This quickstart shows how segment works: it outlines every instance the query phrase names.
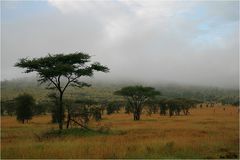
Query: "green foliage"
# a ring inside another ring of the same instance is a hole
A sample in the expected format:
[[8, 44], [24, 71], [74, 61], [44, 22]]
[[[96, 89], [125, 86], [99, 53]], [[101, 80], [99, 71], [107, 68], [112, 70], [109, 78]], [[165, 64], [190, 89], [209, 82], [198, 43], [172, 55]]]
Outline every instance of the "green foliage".
[[107, 112], [107, 114], [111, 114], [117, 112], [121, 111], [120, 110], [121, 104], [121, 102], [117, 101], [113, 101], [108, 103], [106, 108]]
[[30, 120], [32, 118], [33, 114], [32, 110], [35, 104], [35, 100], [34, 99], [31, 95], [27, 94], [22, 94], [24, 95], [20, 95], [14, 100], [16, 100], [16, 104], [17, 108], [16, 112], [17, 116], [17, 120], [21, 121], [23, 124], [25, 120]]
[[147, 111], [149, 115], [153, 114], [151, 113], [156, 114], [159, 108], [158, 103], [159, 102], [155, 99], [151, 99], [147, 101]]
[[[51, 55], [50, 53], [48, 56], [41, 58], [32, 58], [34, 59], [23, 58], [17, 63], [15, 65], [16, 67], [25, 68], [25, 73], [33, 72], [37, 72], [39, 76], [39, 80], [37, 80], [41, 83], [49, 83], [48, 88], [51, 85], [59, 90], [63, 92], [69, 84], [78, 87], [89, 86], [89, 84], [82, 82], [79, 81], [78, 78], [84, 76], [90, 76], [90, 78], [93, 74], [93, 71], [97, 71], [108, 72], [109, 70], [108, 68], [104, 66], [97, 62], [94, 63], [90, 65], [86, 65], [87, 62], [90, 62], [90, 55], [79, 52], [75, 52], [77, 53], [72, 53], [67, 55], [61, 54]], [[61, 77], [65, 77], [68, 81], [67, 82], [64, 86], [65, 87], [61, 86]]]
[[160, 115], [166, 115], [167, 113], [168, 106], [167, 105], [167, 99], [160, 99], [157, 103], [159, 107], [160, 113]]
[[127, 101], [125, 105], [125, 113], [130, 114], [128, 113], [133, 113], [133, 109], [130, 103]]
[[180, 115], [180, 112], [183, 112], [185, 116], [186, 115], [190, 114], [189, 109], [195, 107], [197, 104], [202, 103], [201, 101], [189, 99], [181, 98], [175, 98], [171, 99], [161, 99], [157, 102], [159, 106], [160, 110], [160, 115], [166, 115], [167, 109], [169, 113], [169, 116], [173, 116], [174, 114], [176, 115]]
[[135, 86], [129, 86], [122, 88], [122, 89], [115, 92], [116, 95], [120, 95], [126, 97], [127, 100], [132, 109], [129, 109], [129, 111], [132, 111], [134, 118], [134, 120], [140, 120], [140, 115], [142, 111], [143, 107], [143, 105], [146, 101], [151, 99], [158, 95], [160, 95], [160, 92], [155, 90], [155, 89], [151, 87]]
[[34, 104], [33, 111], [34, 116], [35, 115], [39, 115], [46, 114], [48, 105], [47, 103], [40, 102], [38, 103], [35, 105]]
[[15, 100], [8, 100], [6, 101], [1, 101], [1, 115], [5, 115], [6, 114], [12, 116], [16, 114], [16, 107]]
[[205, 102], [221, 102], [222, 99], [230, 98], [231, 99], [235, 99], [235, 100], [239, 99], [239, 90], [238, 88], [234, 89], [226, 89], [213, 87], [193, 86], [188, 86], [174, 85], [170, 85], [166, 86], [162, 85], [163, 86], [157, 86], [155, 87], [159, 90], [161, 90], [162, 96], [163, 94], [165, 98], [177, 98], [194, 99], [199, 100]]
[[239, 107], [240, 103], [240, 100], [239, 99], [237, 100], [232, 103], [231, 104], [231, 105]]
[[98, 102], [95, 101], [90, 99], [82, 99], [80, 100], [75, 101], [75, 102], [78, 107], [75, 107], [72, 111], [75, 118], [81, 118], [82, 120], [82, 124], [83, 126], [87, 126], [87, 124], [91, 118], [93, 118], [97, 121], [101, 120], [102, 116], [101, 112], [101, 108]]
[[239, 97], [232, 97], [229, 96], [225, 97], [220, 100], [223, 105], [225, 105], [229, 104], [235, 106], [239, 106]]
[[102, 119], [101, 108], [98, 106], [94, 106], [96, 107], [92, 107], [90, 110], [90, 112], [95, 120], [98, 121], [100, 121]]
[[120, 90], [115, 92], [116, 95], [126, 96], [127, 97], [131, 97], [142, 98], [144, 100], [148, 100], [146, 99], [151, 98], [157, 95], [160, 95], [160, 92], [159, 91], [155, 91], [155, 89], [151, 87], [135, 86], [127, 86], [129, 87], [125, 87]]
[[97, 105], [99, 103], [97, 101], [90, 99], [78, 99], [80, 100], [76, 100], [75, 103], [82, 105], [87, 105], [89, 106], [93, 105]]

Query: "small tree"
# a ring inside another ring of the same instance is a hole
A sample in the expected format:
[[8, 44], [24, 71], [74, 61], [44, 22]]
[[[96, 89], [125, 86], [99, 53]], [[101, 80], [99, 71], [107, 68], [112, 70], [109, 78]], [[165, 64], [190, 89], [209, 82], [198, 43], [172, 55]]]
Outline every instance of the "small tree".
[[93, 100], [89, 99], [80, 99], [82, 100], [77, 100], [74, 102], [70, 102], [73, 104], [68, 104], [68, 112], [67, 129], [72, 123], [75, 124], [76, 124], [82, 128], [87, 129], [88, 129], [88, 123], [91, 118], [95, 119], [97, 121], [101, 120], [102, 115], [101, 112], [101, 108], [99, 103]]
[[26, 121], [24, 120], [28, 120], [32, 119], [33, 114], [32, 109], [33, 108], [35, 104], [35, 100], [34, 99], [31, 95], [27, 94], [22, 94], [24, 95], [19, 95], [16, 99], [15, 97], [17, 109], [16, 112], [17, 116], [17, 120], [21, 121], [23, 123]]
[[1, 101], [1, 114], [4, 115], [6, 111], [7, 115], [8, 115], [12, 116], [16, 114], [16, 107], [15, 100], [9, 100], [5, 101]]
[[155, 89], [151, 87], [135, 86], [127, 86], [129, 87], [125, 87], [120, 90], [115, 92], [116, 95], [120, 95], [125, 97], [129, 103], [130, 107], [131, 107], [131, 111], [133, 114], [134, 120], [140, 120], [140, 116], [143, 108], [144, 103], [148, 100], [155, 97], [156, 95], [160, 95], [160, 92], [156, 91]]
[[[99, 104], [95, 101], [90, 99], [81, 99], [83, 100], [78, 100], [74, 103], [76, 103], [80, 106], [77, 110], [79, 114], [79, 117], [82, 118], [83, 122], [83, 124], [86, 128], [87, 126], [87, 125], [91, 117], [96, 118], [94, 119], [98, 119], [98, 116], [97, 110], [94, 110], [99, 107], [95, 107]], [[99, 110], [99, 112], [101, 115], [100, 111], [100, 107]], [[96, 112], [96, 113], [93, 112], [97, 111]], [[96, 115], [97, 117], [95, 117]], [[101, 116], [100, 117], [101, 119]]]
[[51, 55], [41, 58], [36, 58], [30, 59], [26, 58], [20, 59], [20, 61], [14, 65], [17, 67], [24, 68], [26, 69], [25, 73], [37, 72], [39, 77], [38, 81], [42, 84], [43, 83], [48, 83], [47, 88], [52, 89], [57, 89], [59, 96], [59, 104], [58, 108], [59, 113], [58, 118], [59, 116], [59, 129], [61, 130], [63, 127], [63, 121], [64, 121], [63, 117], [64, 113], [63, 102], [63, 96], [66, 89], [69, 85], [80, 88], [85, 86], [89, 86], [91, 85], [84, 82], [79, 81], [79, 78], [85, 76], [91, 77], [94, 71], [108, 72], [110, 70], [105, 66], [101, 65], [100, 63], [96, 62], [92, 64], [88, 64], [91, 57], [87, 54], [79, 52], [70, 54], [66, 55], [62, 54]]
[[108, 103], [106, 108], [107, 112], [108, 116], [109, 115], [116, 112], [118, 113], [120, 110], [121, 104], [122, 103], [117, 101], [113, 101]]
[[100, 106], [94, 106], [96, 107], [92, 107], [90, 110], [90, 112], [91, 112], [93, 117], [96, 121], [100, 121], [102, 119], [101, 108]]

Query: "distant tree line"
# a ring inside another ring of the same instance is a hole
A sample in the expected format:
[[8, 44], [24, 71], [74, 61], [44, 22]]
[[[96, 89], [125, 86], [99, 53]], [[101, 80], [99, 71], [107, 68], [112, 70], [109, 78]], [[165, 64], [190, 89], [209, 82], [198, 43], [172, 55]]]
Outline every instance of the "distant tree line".
[[240, 105], [240, 101], [239, 98], [235, 97], [231, 97], [230, 96], [222, 98], [221, 97], [220, 101], [222, 104], [223, 105], [228, 105], [239, 106]]
[[[120, 112], [131, 113], [133, 114], [133, 120], [140, 120], [141, 115], [144, 111], [149, 115], [154, 114], [158, 114], [162, 116], [171, 116], [190, 115], [190, 109], [198, 106], [202, 107], [203, 103], [207, 106], [211, 107], [213, 103], [183, 98], [163, 98], [160, 96], [160, 92], [154, 90], [156, 89], [150, 87], [136, 86], [129, 86], [115, 92], [118, 95], [124, 96], [127, 98], [124, 100], [109, 100], [96, 101], [92, 99], [64, 99], [63, 102], [64, 113], [62, 118], [66, 128], [73, 127], [79, 127], [83, 128], [88, 129], [88, 124], [91, 119], [98, 121], [102, 120], [102, 114], [115, 114]], [[58, 97], [57, 92], [53, 92], [43, 101], [36, 101], [31, 95], [27, 94], [22, 94], [15, 98], [11, 100], [5, 101], [1, 101], [1, 115], [9, 115], [11, 116], [16, 115], [17, 120], [23, 123], [28, 122], [33, 116], [45, 114], [52, 114], [52, 123], [59, 123]], [[238, 106], [240, 102], [236, 102], [238, 103], [232, 105]]]
[[[17, 111], [19, 104], [20, 106], [19, 101], [21, 101], [22, 96], [24, 95], [25, 96], [27, 95], [33, 98], [33, 102], [31, 106], [31, 109], [32, 115], [40, 115], [48, 113], [50, 113], [51, 108], [49, 103], [45, 101], [40, 102], [36, 102], [34, 98], [30, 95], [28, 94], [24, 94], [22, 95], [20, 95], [14, 99], [11, 100], [1, 101], [1, 114], [2, 116], [7, 115], [12, 116], [17, 115]], [[19, 98], [20, 96], [20, 100]]]
[[21, 94], [15, 98], [11, 100], [5, 101], [1, 101], [1, 115], [8, 115], [12, 116], [15, 115], [17, 116], [17, 120], [21, 121], [23, 123], [26, 121], [30, 120], [34, 115], [46, 114], [48, 112], [48, 108], [47, 103], [37, 102], [36, 102], [34, 98], [29, 94], [23, 93], [25, 94]]
[[[115, 94], [125, 96], [127, 101], [106, 101], [99, 102], [89, 99], [85, 99], [75, 100], [65, 99], [63, 102], [64, 112], [63, 117], [63, 121], [66, 117], [67, 124], [66, 125], [67, 129], [71, 124], [77, 124], [82, 127], [86, 127], [88, 122], [92, 118], [97, 121], [101, 119], [105, 110], [107, 114], [119, 113], [119, 111], [125, 109], [125, 113], [133, 113], [133, 120], [140, 120], [140, 117], [144, 109], [150, 114], [156, 114], [158, 111], [160, 115], [165, 115], [169, 114], [169, 116], [178, 115], [182, 114], [186, 115], [190, 114], [189, 109], [194, 107], [201, 102], [199, 101], [180, 98], [172, 99], [155, 99], [155, 95], [156, 96], [161, 94], [153, 88], [149, 87], [137, 86], [128, 86], [130, 87], [125, 87], [120, 90], [115, 92]], [[35, 104], [31, 107], [33, 115], [45, 114], [48, 112], [52, 113], [52, 123], [59, 123], [58, 108], [58, 97], [57, 93], [53, 93], [48, 95], [49, 100], [41, 103]], [[13, 99], [13, 101], [8, 101], [3, 104], [7, 107], [8, 105], [12, 112], [7, 111], [12, 115], [16, 113], [15, 103]]]
[[194, 107], [198, 106], [196, 105], [201, 103], [201, 101], [194, 100], [182, 98], [177, 98], [173, 99], [163, 99], [152, 101], [151, 101], [148, 103], [150, 107], [149, 108], [148, 112], [150, 113], [148, 114], [155, 113], [159, 112], [160, 115], [164, 115], [164, 116], [168, 114], [170, 117], [175, 115], [178, 116], [182, 114], [185, 115], [189, 115], [190, 113], [190, 111], [188, 111], [192, 108], [196, 108]]

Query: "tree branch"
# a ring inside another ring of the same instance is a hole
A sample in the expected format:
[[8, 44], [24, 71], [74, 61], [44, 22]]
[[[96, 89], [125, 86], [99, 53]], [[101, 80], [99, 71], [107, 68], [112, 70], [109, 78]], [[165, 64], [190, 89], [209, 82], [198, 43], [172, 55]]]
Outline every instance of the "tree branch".
[[57, 84], [50, 78], [46, 78], [48, 79], [54, 84], [56, 88], [58, 88]]
[[71, 82], [70, 79], [71, 75], [69, 78], [68, 76], [68, 81], [66, 85], [64, 86], [63, 91], [64, 93], [65, 90]]

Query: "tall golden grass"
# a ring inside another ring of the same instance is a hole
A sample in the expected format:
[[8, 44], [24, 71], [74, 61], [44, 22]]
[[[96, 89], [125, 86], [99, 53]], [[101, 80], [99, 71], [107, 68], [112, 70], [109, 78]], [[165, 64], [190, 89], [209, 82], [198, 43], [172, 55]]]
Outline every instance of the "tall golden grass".
[[50, 115], [40, 116], [35, 117], [27, 124], [22, 124], [16, 121], [16, 118], [7, 116], [1, 117], [1, 157], [4, 158], [222, 158], [220, 157], [230, 158], [239, 157], [239, 115], [238, 108], [229, 106], [225, 106], [225, 111], [222, 106], [218, 106], [213, 108], [200, 108], [192, 109], [190, 115], [186, 116], [175, 116], [171, 117], [154, 114], [150, 116], [143, 114], [140, 121], [133, 121], [132, 114], [121, 114], [104, 115], [102, 122], [91, 122], [90, 126], [106, 126], [110, 127], [112, 131], [121, 131], [126, 134], [117, 134], [86, 136], [67, 136], [59, 138], [42, 139], [42, 140], [37, 139], [36, 136], [58, 126], [51, 123], [51, 119]]

